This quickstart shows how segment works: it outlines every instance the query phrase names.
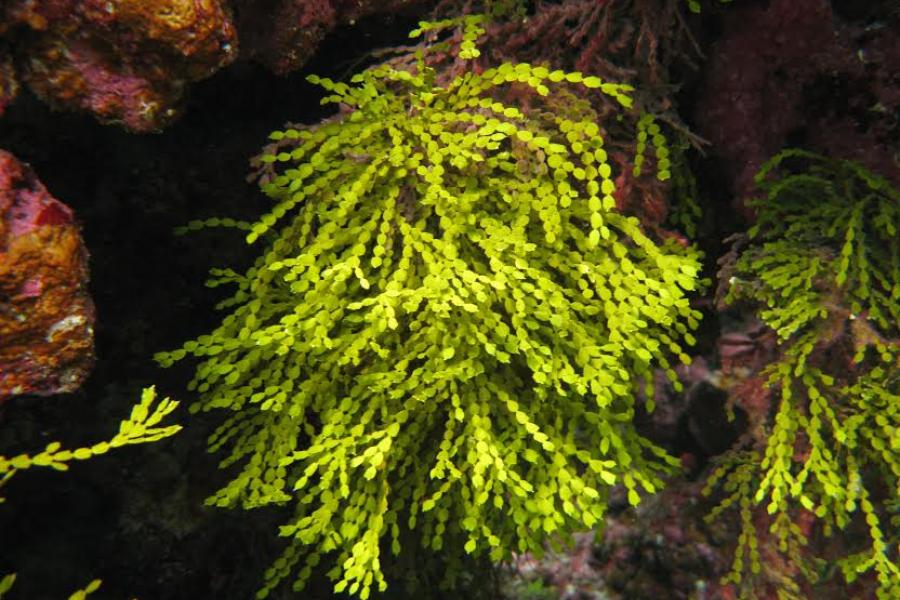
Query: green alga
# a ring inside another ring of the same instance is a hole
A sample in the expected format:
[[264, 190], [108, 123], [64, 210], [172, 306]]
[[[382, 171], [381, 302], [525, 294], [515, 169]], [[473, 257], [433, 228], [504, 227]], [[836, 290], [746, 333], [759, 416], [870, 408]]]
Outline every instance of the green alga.
[[[635, 219], [616, 212], [616, 176], [607, 151], [604, 126], [582, 94], [592, 90], [616, 101], [623, 112], [632, 111], [632, 88], [592, 76], [526, 64], [509, 64], [444, 80], [421, 60], [409, 71], [382, 65], [355, 75], [349, 84], [311, 76], [341, 113], [316, 125], [276, 131], [260, 160], [263, 191], [276, 200], [274, 209], [254, 223], [244, 223], [250, 243], [263, 243], [257, 262], [244, 274], [218, 269], [213, 284], [232, 283], [237, 291], [224, 305], [232, 311], [214, 331], [158, 358], [165, 365], [189, 355], [202, 359], [191, 387], [201, 395], [193, 410], [223, 409], [232, 413], [211, 438], [211, 448], [227, 452], [222, 466], [241, 465], [236, 477], [209, 501], [224, 507], [290, 503], [295, 515], [280, 529], [290, 546], [267, 573], [260, 598], [297, 568], [295, 589], [301, 589], [319, 561], [327, 555], [336, 589], [367, 597], [373, 587], [383, 591], [382, 551], [401, 552], [402, 531], [415, 531], [426, 547], [487, 555], [498, 561], [513, 552], [540, 551], [545, 537], [593, 527], [603, 516], [611, 486], [623, 483], [631, 502], [658, 488], [674, 460], [635, 431], [632, 420], [638, 390], [652, 390], [652, 373], [660, 367], [675, 381], [673, 360], [689, 361], [682, 348], [700, 317], [687, 298], [698, 284], [699, 252], [670, 240], [651, 240]], [[665, 147], [657, 130], [652, 143]], [[218, 218], [198, 225], [223, 224]]]

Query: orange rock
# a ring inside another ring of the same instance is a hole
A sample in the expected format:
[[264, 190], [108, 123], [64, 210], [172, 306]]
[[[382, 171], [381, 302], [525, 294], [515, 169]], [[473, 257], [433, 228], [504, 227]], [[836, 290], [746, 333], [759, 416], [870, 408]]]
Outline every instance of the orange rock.
[[237, 35], [231, 21], [231, 14], [224, 0], [14, 0], [0, 7], [0, 24], [6, 24], [0, 32], [12, 47], [21, 78], [39, 98], [57, 108], [90, 112], [101, 122], [118, 124], [133, 132], [159, 131], [174, 120], [181, 110], [181, 98], [189, 83], [208, 77], [237, 58]]
[[88, 273], [87, 253], [70, 209], [51, 196], [29, 168], [4, 151], [0, 151], [0, 402], [11, 396], [27, 394], [45, 395], [75, 391], [89, 374], [94, 359], [93, 342], [94, 308], [87, 289]]

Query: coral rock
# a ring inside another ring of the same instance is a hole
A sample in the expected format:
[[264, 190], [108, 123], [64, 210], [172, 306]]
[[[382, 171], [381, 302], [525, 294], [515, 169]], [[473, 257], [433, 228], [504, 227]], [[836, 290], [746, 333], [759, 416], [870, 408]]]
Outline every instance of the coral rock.
[[250, 56], [277, 74], [285, 74], [298, 69], [310, 58], [323, 38], [338, 25], [352, 24], [355, 20], [372, 14], [393, 12], [416, 5], [429, 4], [428, 0], [235, 0], [237, 20], [245, 56]]
[[160, 130], [178, 116], [181, 94], [188, 83], [207, 77], [237, 57], [237, 39], [228, 11], [221, 0], [32, 0], [11, 2], [0, 17], [7, 25], [22, 78], [39, 97], [55, 107], [88, 111], [103, 123], [117, 123], [134, 133]]
[[607, 583], [611, 592], [604, 597], [633, 598], [694, 598], [701, 599], [724, 598], [716, 582], [727, 569], [727, 557], [716, 548], [717, 528], [724, 527], [723, 523], [707, 524], [702, 517], [709, 508], [697, 500], [701, 495], [702, 482], [673, 481], [656, 495], [648, 498], [634, 514], [628, 511], [611, 514], [606, 518], [606, 530], [602, 541], [594, 550], [593, 567]]
[[0, 55], [0, 117], [2, 117], [6, 108], [15, 98], [17, 94], [19, 86], [11, 57]]
[[897, 123], [895, 115], [900, 108], [900, 83], [896, 78], [896, 65], [900, 57], [900, 21], [896, 17], [870, 25], [844, 21], [827, 0], [775, 0], [732, 7], [727, 11], [723, 36], [712, 49], [706, 88], [696, 113], [701, 133], [713, 142], [733, 183], [736, 206], [746, 217], [753, 218], [744, 203], [753, 190], [753, 177], [764, 161], [788, 144], [857, 161], [900, 185], [900, 166], [896, 154]]
[[87, 255], [71, 209], [51, 196], [27, 166], [20, 163], [9, 153], [0, 150], [0, 402], [11, 396], [23, 394], [46, 395], [74, 391], [85, 379], [93, 363], [93, 339], [94, 307], [87, 290], [88, 270]]

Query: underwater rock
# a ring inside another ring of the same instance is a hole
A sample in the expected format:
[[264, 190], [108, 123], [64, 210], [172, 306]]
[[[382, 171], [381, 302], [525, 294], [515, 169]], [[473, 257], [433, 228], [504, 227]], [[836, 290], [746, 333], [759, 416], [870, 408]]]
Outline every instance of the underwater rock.
[[900, 18], [849, 22], [836, 15], [829, 0], [776, 0], [731, 7], [725, 13], [724, 32], [710, 52], [709, 74], [695, 113], [700, 132], [713, 143], [733, 184], [735, 207], [749, 219], [753, 217], [743, 203], [753, 191], [753, 177], [763, 163], [787, 144], [838, 157], [856, 160], [879, 174], [900, 184], [897, 138], [899, 127], [895, 116], [900, 108], [900, 82], [896, 78], [896, 65], [900, 57]]
[[718, 548], [724, 523], [706, 523], [703, 518], [709, 508], [700, 499], [703, 481], [685, 481], [676, 480], [668, 483], [666, 488], [647, 498], [639, 508], [609, 515], [606, 520], [606, 529], [602, 540], [594, 547], [593, 566], [609, 585], [611, 597], [626, 598], [706, 599], [723, 598], [716, 580], [728, 570], [729, 557]]
[[0, 403], [12, 396], [24, 394], [48, 395], [73, 391], [79, 387], [90, 371], [94, 358], [93, 341], [94, 307], [87, 290], [88, 272], [88, 256], [70, 208], [52, 197], [30, 169], [8, 152], [0, 150]]
[[53, 107], [91, 112], [100, 122], [118, 124], [133, 132], [159, 131], [179, 114], [179, 102], [187, 84], [207, 77], [237, 57], [237, 39], [228, 8], [219, 0], [20, 0], [9, 3], [0, 15], [0, 35], [8, 37], [22, 78], [36, 95]]
[[740, 210], [743, 206], [742, 201], [752, 190], [754, 176], [765, 161], [781, 148], [786, 135], [800, 124], [804, 116], [802, 101], [804, 87], [823, 66], [828, 50], [834, 43], [834, 23], [828, 0], [775, 0], [770, 3], [730, 8], [725, 17], [725, 32], [710, 53], [709, 73], [704, 93], [696, 112], [699, 129], [716, 147], [734, 183], [734, 194]]
[[548, 600], [552, 599], [567, 600], [611, 600], [605, 582], [597, 571], [597, 565], [592, 556], [595, 534], [591, 532], [574, 533], [570, 545], [557, 551], [552, 548], [540, 557], [531, 553], [515, 554], [510, 561], [502, 566], [500, 570], [502, 581], [502, 598], [513, 599]]
[[276, 74], [284, 75], [300, 68], [312, 56], [319, 44], [330, 31], [341, 25], [354, 23], [356, 19], [378, 13], [384, 14], [434, 2], [427, 0], [234, 0], [237, 25], [240, 34], [243, 56], [255, 59]]
[[2, 117], [6, 108], [16, 98], [19, 87], [18, 81], [11, 57], [7, 55], [0, 54], [0, 117]]

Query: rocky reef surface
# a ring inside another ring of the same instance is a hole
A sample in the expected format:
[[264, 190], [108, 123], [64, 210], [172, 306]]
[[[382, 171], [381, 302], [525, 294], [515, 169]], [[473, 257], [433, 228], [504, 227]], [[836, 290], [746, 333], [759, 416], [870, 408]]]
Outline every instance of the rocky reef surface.
[[0, 150], [0, 404], [9, 397], [26, 394], [47, 395], [73, 392], [85, 381], [93, 363], [94, 306], [88, 291], [88, 255], [71, 209], [50, 195], [31, 169], [7, 152]]

